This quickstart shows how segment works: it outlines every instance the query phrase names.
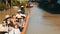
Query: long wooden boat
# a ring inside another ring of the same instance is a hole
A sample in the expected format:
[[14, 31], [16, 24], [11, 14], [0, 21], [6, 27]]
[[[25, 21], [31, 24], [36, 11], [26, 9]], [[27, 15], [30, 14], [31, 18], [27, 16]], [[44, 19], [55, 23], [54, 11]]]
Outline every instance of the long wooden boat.
[[[25, 23], [24, 27], [22, 31], [22, 34], [25, 34], [27, 28], [29, 17], [29, 15], [27, 15], [27, 17], [25, 19]], [[2, 29], [0, 27], [0, 34], [4, 32], [4, 33], [8, 31], [1, 31]]]
[[[27, 29], [28, 22], [29, 18], [29, 15], [26, 15], [28, 16], [24, 19], [26, 19], [24, 27], [24, 29], [23, 29], [21, 34], [25, 34], [25, 33]], [[0, 34], [2, 34], [8, 31], [0, 31], [1, 33]], [[1, 29], [0, 28], [0, 30], [1, 30]]]
[[27, 15], [25, 23], [24, 28], [22, 32], [22, 34], [26, 34], [25, 33], [27, 29], [28, 22], [29, 18], [29, 15]]

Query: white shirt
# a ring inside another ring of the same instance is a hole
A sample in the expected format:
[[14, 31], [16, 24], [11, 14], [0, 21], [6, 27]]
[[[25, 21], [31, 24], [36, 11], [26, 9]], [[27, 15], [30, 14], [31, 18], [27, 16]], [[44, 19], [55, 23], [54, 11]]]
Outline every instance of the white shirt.
[[20, 30], [18, 28], [16, 29], [12, 29], [14, 30], [9, 31], [9, 34], [21, 34]]
[[15, 33], [16, 34], [21, 34], [20, 30], [17, 28], [18, 29], [14, 29]]
[[10, 30], [12, 31], [9, 31], [9, 34], [14, 34], [14, 30]]
[[16, 14], [17, 19], [18, 18], [23, 18], [21, 16], [23, 15], [21, 14]]
[[17, 19], [18, 18], [23, 18], [21, 16], [27, 17], [25, 16], [27, 15], [21, 14], [16, 14]]

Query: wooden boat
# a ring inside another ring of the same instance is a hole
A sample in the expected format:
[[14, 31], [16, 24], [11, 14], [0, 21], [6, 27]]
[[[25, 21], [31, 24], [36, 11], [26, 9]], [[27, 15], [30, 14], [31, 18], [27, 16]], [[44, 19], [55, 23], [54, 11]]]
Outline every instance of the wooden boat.
[[27, 15], [25, 23], [24, 28], [22, 32], [22, 34], [25, 34], [27, 27], [28, 23], [29, 15]]
[[[28, 14], [27, 17], [24, 19], [26, 19], [25, 22], [24, 29], [23, 29], [21, 34], [25, 34], [27, 28], [29, 16]], [[4, 34], [8, 32], [6, 31], [1, 31], [2, 29], [0, 27], [0, 30], [1, 34]]]
[[[27, 28], [29, 16], [28, 14], [27, 17], [25, 19], [25, 23], [24, 27], [22, 31], [22, 34], [25, 34]], [[1, 32], [3, 33], [4, 32], [4, 33], [7, 32], [7, 31], [0, 31]]]

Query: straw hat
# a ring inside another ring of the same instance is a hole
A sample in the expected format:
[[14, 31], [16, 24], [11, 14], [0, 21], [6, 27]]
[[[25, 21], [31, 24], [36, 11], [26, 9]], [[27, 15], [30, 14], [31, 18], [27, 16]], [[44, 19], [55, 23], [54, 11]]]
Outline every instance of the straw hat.
[[21, 12], [21, 10], [18, 10], [18, 12]]
[[6, 14], [5, 18], [9, 18], [11, 16], [7, 15]]
[[20, 6], [23, 7], [25, 6]]

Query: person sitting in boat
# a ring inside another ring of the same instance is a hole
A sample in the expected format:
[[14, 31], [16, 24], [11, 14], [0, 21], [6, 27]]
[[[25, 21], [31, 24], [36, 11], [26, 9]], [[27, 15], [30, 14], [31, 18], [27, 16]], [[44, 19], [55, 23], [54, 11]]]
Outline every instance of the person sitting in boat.
[[14, 28], [15, 34], [21, 34], [21, 33], [17, 24], [14, 26]]
[[9, 28], [8, 31], [9, 29], [8, 34], [14, 34], [15, 33], [14, 30], [14, 26], [11, 24], [9, 24]]
[[15, 25], [17, 20], [17, 18], [15, 14], [13, 14], [11, 20], [13, 23], [13, 25]]
[[[11, 19], [11, 23], [9, 25], [9, 34], [16, 34], [20, 33], [19, 27], [18, 29], [19, 26], [20, 27], [20, 25], [17, 21], [16, 15], [14, 15], [16, 14], [12, 15]], [[17, 24], [18, 26], [17, 28], [17, 26], [14, 26]]]
[[1, 27], [3, 31], [4, 31], [8, 32], [8, 27], [5, 21], [2, 22], [2, 27]]
[[[3, 27], [7, 27], [6, 28], [6, 30], [8, 32], [9, 32], [9, 27], [8, 29], [10, 22], [10, 17], [11, 19], [10, 15], [6, 15], [5, 18], [2, 23]], [[9, 34], [7, 33], [5, 33], [5, 34]], [[5, 28], [3, 29], [4, 31]]]
[[21, 13], [21, 9], [20, 11], [19, 9], [16, 15], [16, 16], [21, 24], [25, 23], [24, 22], [24, 18], [26, 17], [26, 15]]
[[17, 24], [19, 28], [20, 32], [21, 32], [23, 27], [22, 27], [20, 22], [19, 24], [19, 21], [15, 14], [11, 16], [13, 17], [11, 19], [12, 25], [16, 25]]
[[24, 21], [23, 17], [26, 17], [26, 15], [21, 13], [21, 9], [20, 11], [19, 9], [16, 15], [16, 17], [17, 17], [19, 22], [21, 25], [22, 26], [18, 29], [22, 29], [20, 30], [21, 32], [24, 27]]
[[10, 15], [6, 15], [4, 20], [2, 21], [5, 21], [6, 24], [9, 24], [11, 16], [10, 18]]
[[25, 14], [25, 9], [23, 5], [21, 7], [21, 13], [24, 14]]

